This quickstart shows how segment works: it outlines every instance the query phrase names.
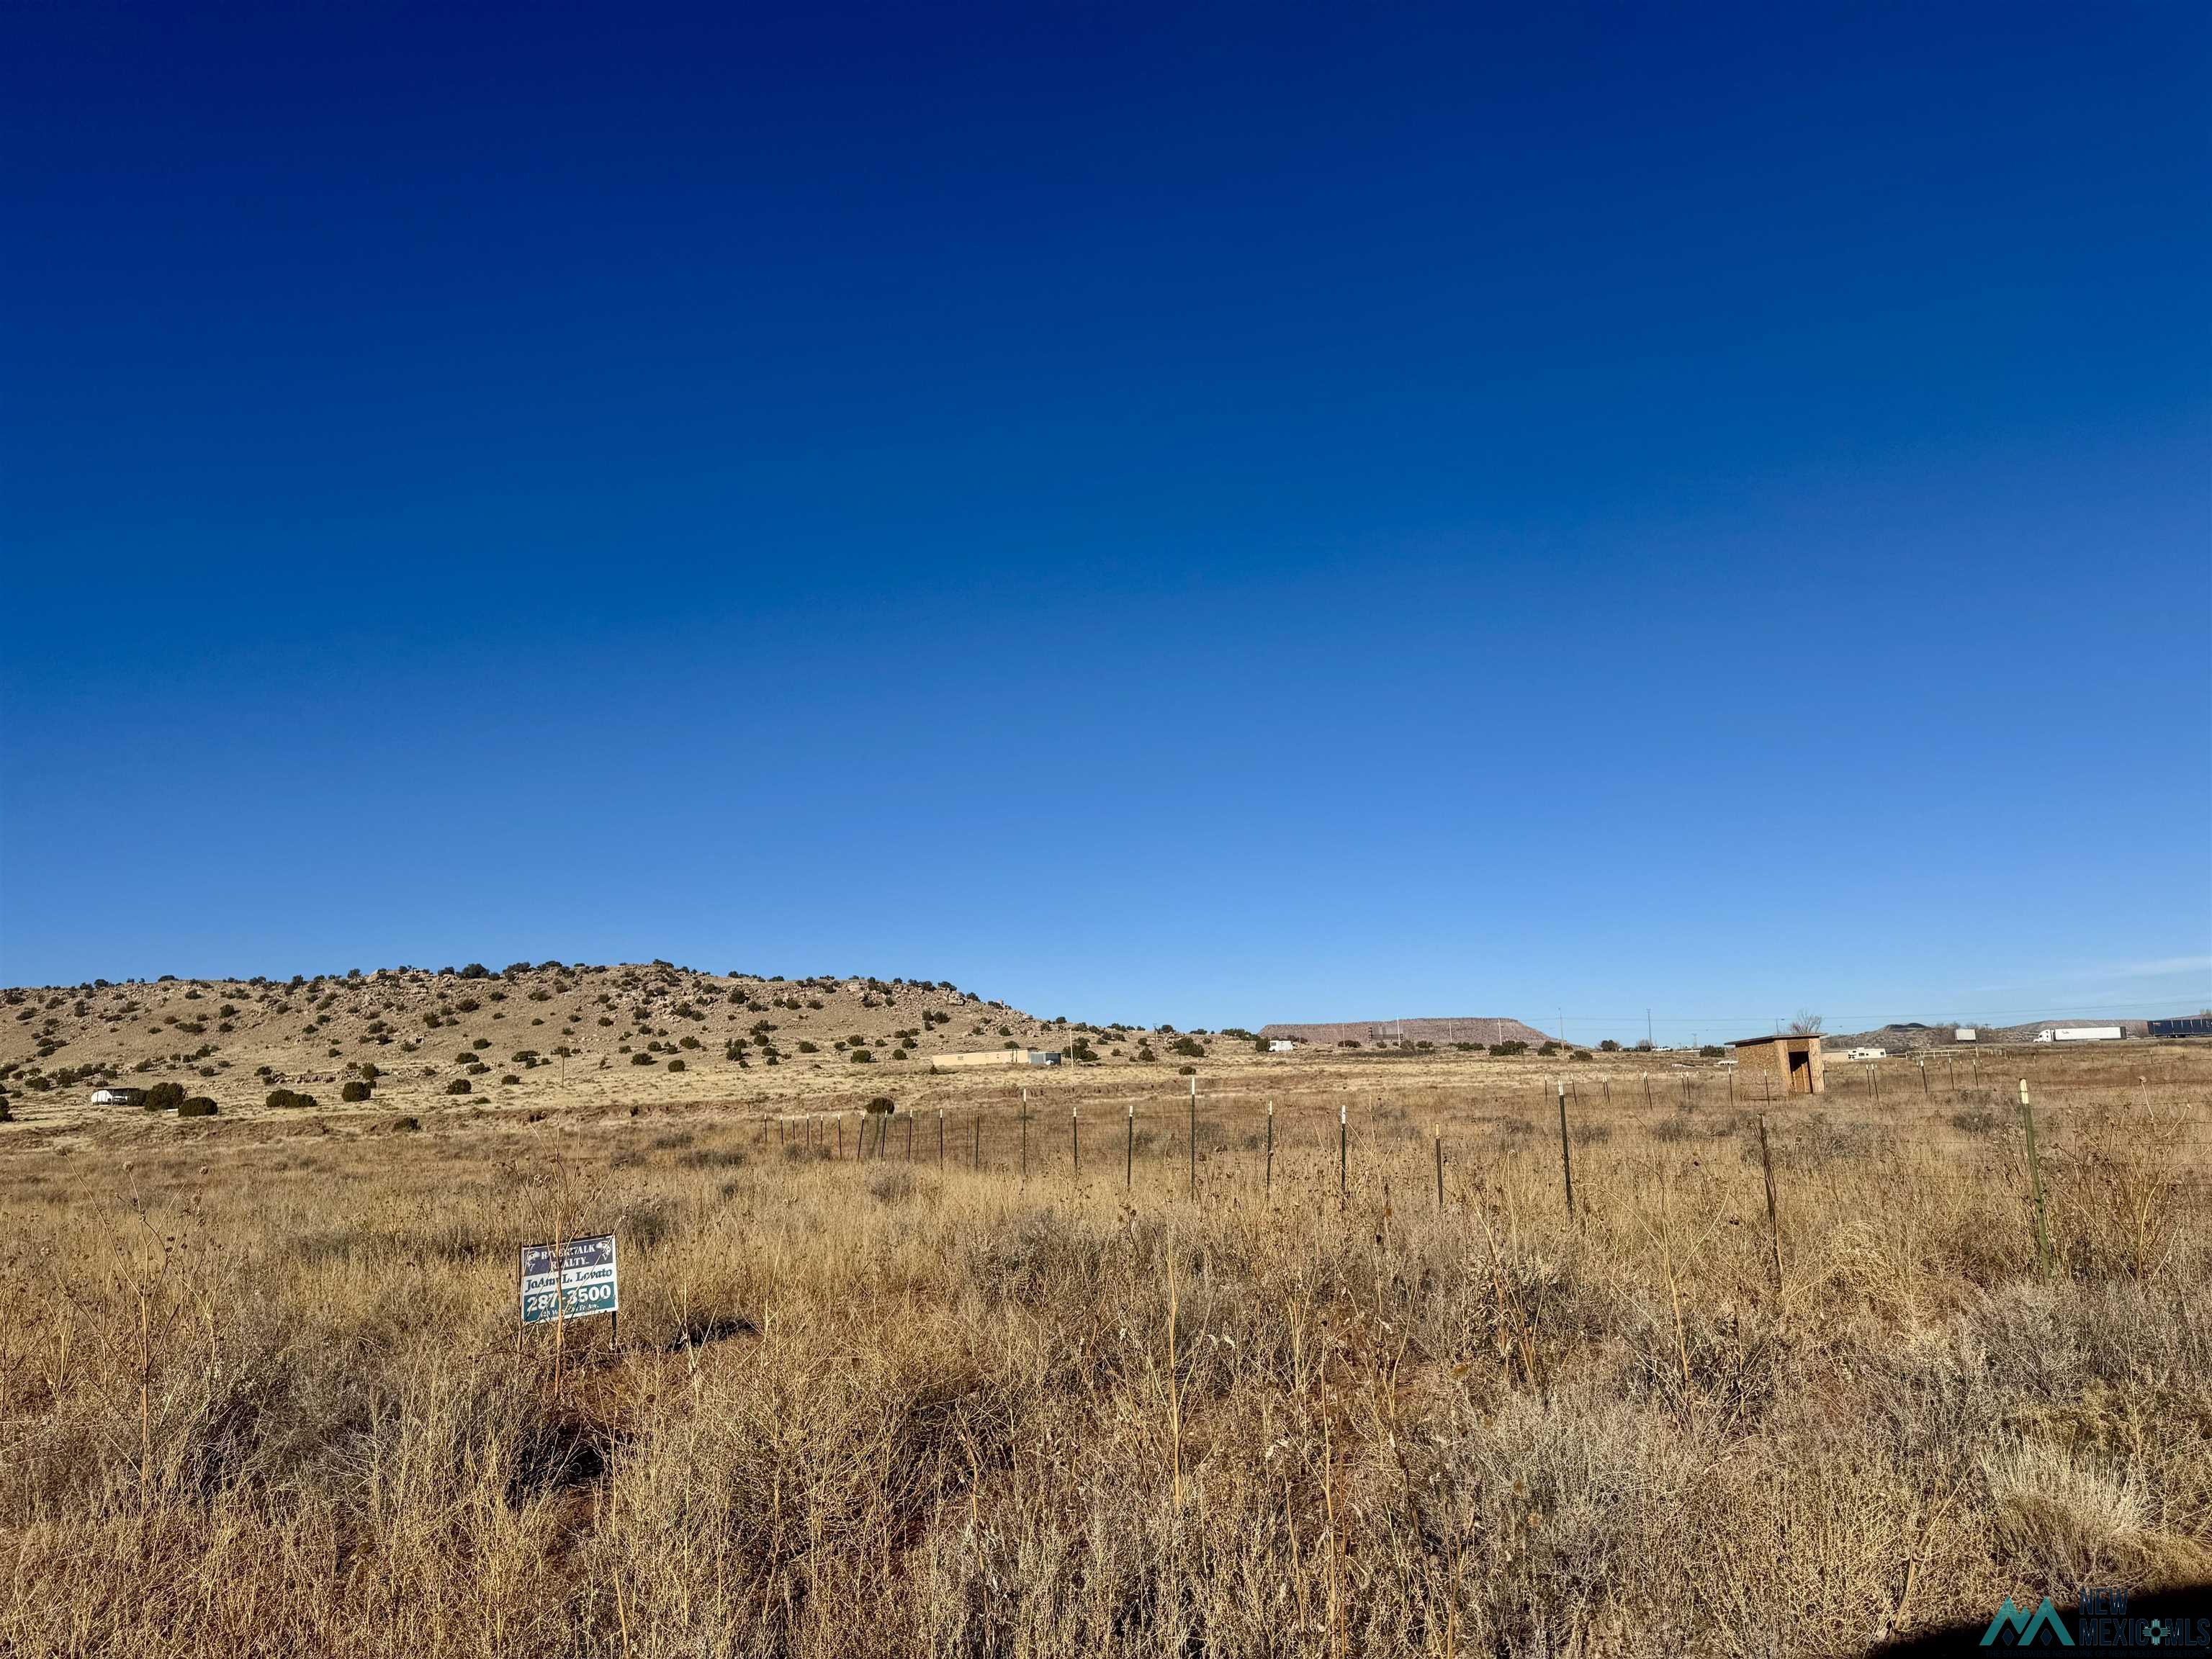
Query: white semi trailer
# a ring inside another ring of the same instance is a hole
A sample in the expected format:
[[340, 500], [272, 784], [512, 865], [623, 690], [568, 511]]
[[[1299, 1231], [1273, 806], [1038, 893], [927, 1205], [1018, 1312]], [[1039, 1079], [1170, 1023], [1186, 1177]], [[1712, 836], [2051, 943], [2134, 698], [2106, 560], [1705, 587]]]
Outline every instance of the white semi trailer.
[[2062, 1042], [2108, 1041], [2122, 1040], [2124, 1036], [2124, 1027], [2117, 1025], [2051, 1027], [2039, 1034], [2037, 1042]]

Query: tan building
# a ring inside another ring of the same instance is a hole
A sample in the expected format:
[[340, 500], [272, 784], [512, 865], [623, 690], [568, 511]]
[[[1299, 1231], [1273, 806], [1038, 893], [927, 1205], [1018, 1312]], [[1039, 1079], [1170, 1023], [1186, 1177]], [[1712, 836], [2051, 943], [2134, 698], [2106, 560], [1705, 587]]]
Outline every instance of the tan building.
[[1060, 1052], [1012, 1048], [999, 1050], [947, 1054], [934, 1056], [930, 1063], [935, 1069], [954, 1069], [1035, 1066], [1055, 1066], [1062, 1063]]
[[1762, 1071], [1773, 1078], [1782, 1093], [1819, 1094], [1824, 1091], [1822, 1041], [1819, 1035], [1778, 1035], [1737, 1041], [1730, 1045], [1738, 1053], [1740, 1080]]

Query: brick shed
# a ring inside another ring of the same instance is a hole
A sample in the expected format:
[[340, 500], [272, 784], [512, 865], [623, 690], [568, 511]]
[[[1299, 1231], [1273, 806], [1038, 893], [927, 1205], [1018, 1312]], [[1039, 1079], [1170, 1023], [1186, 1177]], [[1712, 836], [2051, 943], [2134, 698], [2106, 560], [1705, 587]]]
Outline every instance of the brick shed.
[[1817, 1095], [1824, 1091], [1821, 1037], [1818, 1035], [1778, 1035], [1741, 1040], [1732, 1043], [1739, 1061], [1739, 1079], [1761, 1071], [1772, 1076], [1782, 1092]]

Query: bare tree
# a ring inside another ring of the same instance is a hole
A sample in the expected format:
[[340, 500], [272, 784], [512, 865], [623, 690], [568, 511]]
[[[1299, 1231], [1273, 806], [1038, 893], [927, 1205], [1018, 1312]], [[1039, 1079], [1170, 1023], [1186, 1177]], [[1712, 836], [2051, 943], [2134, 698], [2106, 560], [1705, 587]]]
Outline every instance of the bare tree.
[[1801, 1009], [1789, 1027], [1789, 1034], [1794, 1036], [1808, 1036], [1819, 1035], [1822, 1030], [1824, 1023], [1822, 1016]]

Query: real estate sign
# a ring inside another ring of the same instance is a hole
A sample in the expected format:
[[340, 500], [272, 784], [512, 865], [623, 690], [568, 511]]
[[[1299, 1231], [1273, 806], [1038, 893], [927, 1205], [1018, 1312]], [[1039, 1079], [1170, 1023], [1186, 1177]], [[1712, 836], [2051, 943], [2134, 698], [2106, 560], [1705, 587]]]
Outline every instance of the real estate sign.
[[526, 1325], [618, 1312], [618, 1279], [615, 1236], [609, 1235], [567, 1240], [560, 1244], [557, 1270], [552, 1245], [529, 1245], [521, 1251], [521, 1322]]

